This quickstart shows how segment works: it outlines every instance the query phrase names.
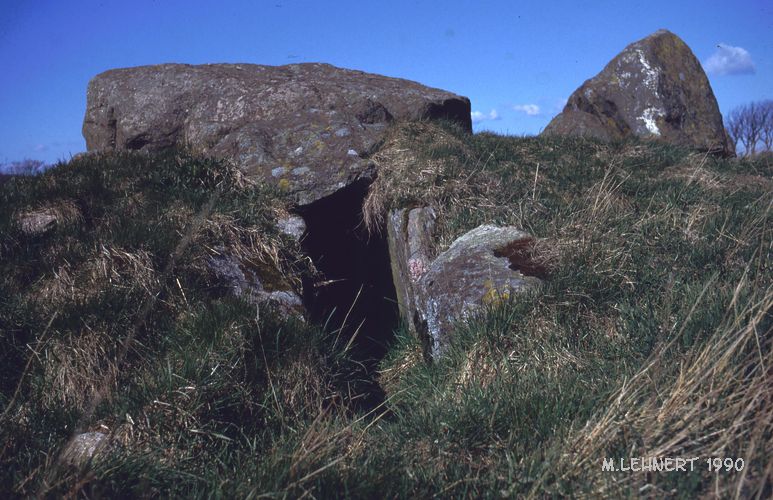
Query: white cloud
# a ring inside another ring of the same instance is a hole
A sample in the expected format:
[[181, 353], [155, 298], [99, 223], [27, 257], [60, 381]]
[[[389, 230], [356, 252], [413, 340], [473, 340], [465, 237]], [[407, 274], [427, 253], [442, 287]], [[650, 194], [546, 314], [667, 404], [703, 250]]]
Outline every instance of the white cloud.
[[736, 47], [725, 44], [719, 44], [716, 51], [703, 63], [704, 68], [708, 74], [723, 75], [727, 75], [750, 74], [755, 73], [755, 66], [750, 54], [747, 50], [741, 47]]
[[535, 116], [539, 115], [541, 111], [539, 106], [535, 104], [522, 104], [513, 106], [513, 110], [523, 112], [530, 116]]
[[489, 113], [483, 113], [479, 111], [475, 111], [471, 112], [472, 123], [479, 123], [483, 121], [496, 120], [501, 119], [496, 109], [492, 109]]

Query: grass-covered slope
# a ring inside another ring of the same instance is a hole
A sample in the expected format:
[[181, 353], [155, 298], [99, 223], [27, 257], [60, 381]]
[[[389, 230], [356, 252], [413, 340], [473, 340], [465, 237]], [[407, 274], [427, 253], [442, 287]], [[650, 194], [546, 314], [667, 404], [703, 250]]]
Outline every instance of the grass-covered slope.
[[[381, 367], [380, 381], [389, 399], [372, 413], [357, 411], [355, 373], [342, 340], [314, 325], [281, 320], [216, 288], [206, 271], [205, 259], [225, 243], [292, 284], [303, 270], [296, 243], [277, 234], [272, 222], [284, 202], [282, 194], [244, 183], [232, 168], [182, 154], [86, 156], [32, 178], [15, 178], [0, 186], [0, 486], [5, 496], [30, 494], [318, 497], [480, 497], [566, 495], [770, 495], [773, 440], [771, 205], [773, 166], [770, 161], [720, 160], [656, 143], [603, 144], [580, 140], [473, 135], [420, 123], [396, 126], [374, 158], [382, 168], [365, 204], [367, 224], [375, 231], [389, 207], [432, 203], [438, 211], [437, 251], [442, 251], [458, 236], [482, 223], [514, 224], [537, 237], [536, 255], [550, 271], [540, 292], [498, 302], [457, 328], [449, 355], [431, 366], [422, 361], [421, 343], [400, 329]], [[74, 430], [110, 433], [110, 449], [82, 470], [62, 465], [58, 452]], [[693, 472], [604, 472], [603, 458], [700, 457]], [[18, 221], [41, 209], [57, 215], [57, 224], [42, 234], [26, 234]], [[708, 472], [704, 459], [711, 457], [744, 458], [743, 472]]]

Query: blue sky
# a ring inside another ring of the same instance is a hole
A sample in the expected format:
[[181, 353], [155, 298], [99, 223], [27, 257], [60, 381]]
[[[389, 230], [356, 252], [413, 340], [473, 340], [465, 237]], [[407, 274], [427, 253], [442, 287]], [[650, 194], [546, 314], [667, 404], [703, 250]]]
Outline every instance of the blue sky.
[[574, 1], [451, 1], [395, 0], [387, 2], [338, 0], [330, 2], [305, 0], [223, 1], [0, 0], [0, 148], [0, 163], [29, 158], [51, 162], [86, 149], [81, 131], [88, 79], [110, 68], [169, 62], [198, 63], [237, 62], [277, 65], [301, 62], [320, 62], [408, 79], [468, 96], [476, 113], [474, 129], [521, 135], [538, 133], [561, 108], [565, 99], [586, 79], [594, 75], [626, 45], [664, 27], [683, 38], [706, 67], [722, 113], [749, 101], [773, 98], [773, 2], [725, 0]]

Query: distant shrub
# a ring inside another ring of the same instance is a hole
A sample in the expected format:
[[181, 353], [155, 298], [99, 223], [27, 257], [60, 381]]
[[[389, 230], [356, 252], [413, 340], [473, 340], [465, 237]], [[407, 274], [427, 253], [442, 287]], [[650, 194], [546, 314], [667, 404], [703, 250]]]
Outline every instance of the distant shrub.
[[20, 161], [16, 161], [9, 163], [0, 165], [0, 174], [11, 175], [36, 175], [45, 171], [51, 166], [40, 160], [26, 159]]

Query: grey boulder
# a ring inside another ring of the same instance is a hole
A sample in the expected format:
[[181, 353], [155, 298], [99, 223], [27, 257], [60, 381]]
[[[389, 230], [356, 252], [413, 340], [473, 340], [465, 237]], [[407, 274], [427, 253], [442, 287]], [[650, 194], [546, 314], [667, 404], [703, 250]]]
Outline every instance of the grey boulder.
[[24, 233], [28, 235], [36, 235], [45, 233], [54, 228], [59, 220], [56, 213], [51, 210], [43, 209], [44, 210], [33, 211], [23, 214], [17, 217], [17, 224]]
[[66, 446], [61, 455], [63, 463], [76, 467], [81, 467], [86, 465], [100, 453], [104, 452], [107, 448], [109, 444], [109, 439], [106, 434], [99, 432], [87, 432], [75, 435], [72, 439]]
[[35, 208], [24, 210], [19, 212], [14, 215], [14, 221], [17, 227], [25, 234], [29, 236], [40, 235], [47, 233], [55, 228], [71, 224], [76, 224], [82, 220], [82, 215], [76, 203], [71, 200], [61, 200], [53, 203], [49, 202]]
[[[233, 296], [242, 298], [252, 304], [272, 307], [281, 317], [286, 318], [292, 317], [303, 320], [305, 309], [301, 297], [286, 283], [278, 275], [278, 271], [272, 270], [271, 274], [275, 275], [273, 280], [267, 278], [267, 270], [257, 269], [221, 248], [220, 254], [209, 257], [207, 262], [209, 270], [215, 281], [220, 287], [225, 289]], [[267, 289], [264, 281], [271, 284], [271, 288]]]
[[449, 345], [455, 322], [466, 319], [481, 307], [508, 299], [515, 294], [531, 290], [538, 286], [546, 276], [546, 271], [533, 257], [534, 238], [515, 227], [479, 226], [455, 240], [447, 250], [430, 261], [432, 228], [435, 214], [428, 208], [411, 209], [390, 212], [388, 224], [390, 251], [393, 275], [401, 316], [423, 343], [426, 357], [430, 359], [440, 358]]

